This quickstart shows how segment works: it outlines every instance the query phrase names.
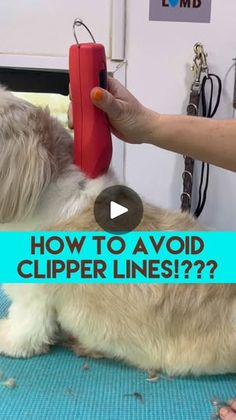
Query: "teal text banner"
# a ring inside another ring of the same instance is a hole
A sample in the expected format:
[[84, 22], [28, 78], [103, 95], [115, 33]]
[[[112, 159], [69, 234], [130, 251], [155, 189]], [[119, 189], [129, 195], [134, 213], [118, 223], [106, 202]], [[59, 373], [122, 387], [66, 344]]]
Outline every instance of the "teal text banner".
[[236, 283], [236, 261], [235, 256], [236, 232], [136, 232], [120, 235], [101, 232], [0, 232], [0, 283], [7, 283], [163, 283]]

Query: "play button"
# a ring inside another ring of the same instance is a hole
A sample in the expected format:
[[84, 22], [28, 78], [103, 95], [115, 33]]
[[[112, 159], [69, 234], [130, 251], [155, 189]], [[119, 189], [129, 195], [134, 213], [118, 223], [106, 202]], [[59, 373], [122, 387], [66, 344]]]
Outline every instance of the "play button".
[[113, 201], [111, 201], [110, 204], [110, 218], [113, 219], [118, 217], [128, 212], [128, 208], [125, 207]]
[[136, 192], [129, 188], [121, 185], [116, 185], [103, 190], [96, 199], [94, 207], [94, 215], [97, 223], [102, 229], [109, 232], [124, 233], [134, 230], [139, 224], [143, 216], [143, 205], [141, 199]]

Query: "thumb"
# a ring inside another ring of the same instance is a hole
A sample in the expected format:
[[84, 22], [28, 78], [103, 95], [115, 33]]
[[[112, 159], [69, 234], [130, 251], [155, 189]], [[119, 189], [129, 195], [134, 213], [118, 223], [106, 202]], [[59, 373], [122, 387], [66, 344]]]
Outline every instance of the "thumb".
[[117, 119], [120, 115], [122, 111], [122, 105], [119, 100], [116, 99], [111, 93], [104, 89], [96, 87], [92, 89], [91, 94], [91, 99], [94, 105], [98, 107], [100, 109], [107, 113], [108, 117], [111, 119]]

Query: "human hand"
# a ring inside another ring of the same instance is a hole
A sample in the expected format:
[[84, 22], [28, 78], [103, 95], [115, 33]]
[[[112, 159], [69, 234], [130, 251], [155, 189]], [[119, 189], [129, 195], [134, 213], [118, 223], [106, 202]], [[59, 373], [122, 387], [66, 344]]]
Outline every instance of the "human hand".
[[[94, 105], [106, 112], [110, 123], [112, 132], [119, 138], [130, 143], [137, 143], [148, 142], [151, 126], [151, 121], [154, 114], [156, 119], [159, 115], [146, 108], [117, 80], [109, 77], [108, 80], [108, 91], [98, 87], [93, 88], [91, 92], [91, 99]], [[73, 128], [72, 105], [70, 104], [68, 115], [68, 123], [70, 128]]]

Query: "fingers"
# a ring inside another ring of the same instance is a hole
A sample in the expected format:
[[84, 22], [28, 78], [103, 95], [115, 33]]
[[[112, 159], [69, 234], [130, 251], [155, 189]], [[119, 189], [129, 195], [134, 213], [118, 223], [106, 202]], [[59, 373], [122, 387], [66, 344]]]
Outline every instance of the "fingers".
[[[93, 104], [102, 110], [107, 113], [108, 117], [113, 120], [119, 119], [120, 115], [122, 115], [123, 109], [124, 111], [124, 106], [123, 101], [130, 100], [130, 96], [132, 96], [121, 83], [117, 80], [110, 77], [108, 79], [108, 90], [103, 89], [99, 87], [92, 89], [90, 96]], [[69, 128], [73, 128], [72, 104], [70, 103], [68, 111], [68, 124]], [[71, 89], [69, 84], [69, 97], [71, 100]]]
[[[101, 109], [108, 114], [109, 118], [113, 118], [114, 119], [118, 118], [122, 111], [122, 107], [118, 100], [115, 99], [112, 94], [105, 90], [101, 88], [94, 88], [91, 92], [91, 99], [94, 105]], [[70, 102], [68, 110], [68, 125], [70, 129], [73, 129], [73, 121], [72, 102]]]
[[233, 399], [228, 402], [228, 403], [231, 408], [236, 412], [236, 399]]
[[219, 412], [219, 415], [222, 420], [236, 420], [236, 399], [234, 399], [230, 401], [228, 406], [222, 407]]
[[108, 77], [108, 91], [114, 96], [123, 97], [124, 95], [127, 91], [125, 87], [116, 79], [115, 79], [112, 77]]
[[236, 412], [234, 411], [229, 407], [224, 407], [220, 409], [219, 415], [222, 420], [236, 420]]
[[118, 99], [120, 99], [127, 102], [133, 102], [137, 103], [137, 99], [130, 93], [128, 89], [121, 84], [118, 80], [111, 77], [108, 77], [108, 91], [114, 96]]
[[123, 108], [121, 102], [113, 96], [110, 92], [105, 90], [101, 88], [93, 88], [91, 92], [91, 99], [94, 105], [95, 105], [102, 110], [107, 113], [110, 119], [118, 119], [122, 112]]

